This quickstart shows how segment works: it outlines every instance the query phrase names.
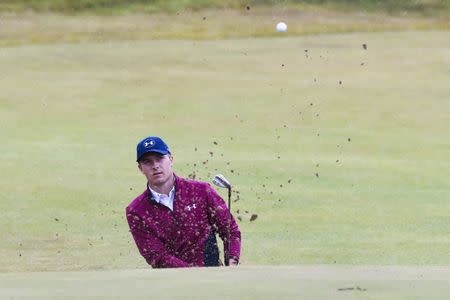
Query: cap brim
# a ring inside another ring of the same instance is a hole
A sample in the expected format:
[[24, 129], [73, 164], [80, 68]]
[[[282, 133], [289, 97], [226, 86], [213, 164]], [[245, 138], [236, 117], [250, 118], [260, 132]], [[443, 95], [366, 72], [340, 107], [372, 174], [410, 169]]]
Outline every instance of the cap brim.
[[153, 150], [149, 149], [148, 151], [143, 152], [140, 156], [136, 161], [139, 162], [139, 161], [142, 157], [143, 156], [148, 153], [157, 153], [162, 155], [166, 155], [171, 153], [169, 151], [159, 150]]

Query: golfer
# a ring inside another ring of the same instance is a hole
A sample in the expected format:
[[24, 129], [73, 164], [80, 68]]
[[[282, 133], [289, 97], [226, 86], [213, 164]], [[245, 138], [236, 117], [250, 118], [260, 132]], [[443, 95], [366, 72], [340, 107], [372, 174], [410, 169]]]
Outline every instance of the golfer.
[[216, 238], [217, 232], [226, 246], [228, 229], [230, 232], [230, 245], [229, 250], [230, 266], [235, 266], [239, 263], [241, 238], [239, 227], [232, 216], [229, 229], [228, 209], [224, 201], [208, 183], [182, 178], [174, 174], [173, 168], [173, 157], [166, 143], [159, 137], [151, 136], [144, 139], [137, 144], [137, 157], [138, 167], [147, 180], [147, 186], [144, 192], [131, 202], [126, 209], [126, 215], [131, 233], [135, 241], [140, 253], [153, 268], [197, 267], [222, 265], [219, 256], [219, 250]]

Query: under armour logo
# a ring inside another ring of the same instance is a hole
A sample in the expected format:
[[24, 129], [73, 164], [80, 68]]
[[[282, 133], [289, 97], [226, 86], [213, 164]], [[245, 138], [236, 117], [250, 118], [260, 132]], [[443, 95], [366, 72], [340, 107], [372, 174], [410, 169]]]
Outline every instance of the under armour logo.
[[192, 205], [189, 205], [185, 208], [189, 211], [191, 211], [191, 210], [196, 208], [196, 204], [195, 203], [191, 206]]
[[150, 147], [154, 145], [155, 145], [155, 141], [153, 140], [148, 140], [150, 141], [146, 141], [145, 140], [144, 145], [145, 148]]

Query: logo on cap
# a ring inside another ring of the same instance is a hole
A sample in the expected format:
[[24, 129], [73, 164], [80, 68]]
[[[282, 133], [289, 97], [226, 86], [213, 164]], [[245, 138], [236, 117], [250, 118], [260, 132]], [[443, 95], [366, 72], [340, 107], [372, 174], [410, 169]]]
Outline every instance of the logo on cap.
[[144, 147], [146, 148], [151, 147], [155, 145], [155, 141], [153, 140], [148, 140], [150, 141], [145, 141], [144, 143]]

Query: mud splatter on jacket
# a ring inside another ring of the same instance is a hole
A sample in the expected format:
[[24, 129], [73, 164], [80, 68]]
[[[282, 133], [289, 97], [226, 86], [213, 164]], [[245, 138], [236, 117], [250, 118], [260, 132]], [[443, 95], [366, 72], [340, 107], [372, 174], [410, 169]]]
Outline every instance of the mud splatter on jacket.
[[[129, 204], [126, 210], [126, 215], [132, 235], [141, 254], [153, 268], [184, 267], [215, 266], [220, 265], [219, 253], [215, 233], [217, 232], [225, 245], [227, 236], [228, 214], [228, 209], [224, 201], [208, 183], [191, 180], [175, 176], [175, 194], [173, 211], [152, 199], [152, 194], [147, 189]], [[239, 260], [240, 255], [241, 235], [237, 224], [232, 216], [230, 230], [230, 257]]]

